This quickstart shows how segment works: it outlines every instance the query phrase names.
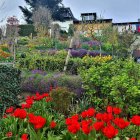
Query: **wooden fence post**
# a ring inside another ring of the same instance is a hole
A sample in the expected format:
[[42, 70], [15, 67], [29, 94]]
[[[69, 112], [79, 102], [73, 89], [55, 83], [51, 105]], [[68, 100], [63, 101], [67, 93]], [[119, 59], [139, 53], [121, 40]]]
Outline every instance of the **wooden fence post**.
[[72, 46], [73, 42], [73, 38], [72, 36], [71, 40], [68, 52], [66, 59], [64, 68], [64, 72], [66, 72], [68, 63], [71, 53]]

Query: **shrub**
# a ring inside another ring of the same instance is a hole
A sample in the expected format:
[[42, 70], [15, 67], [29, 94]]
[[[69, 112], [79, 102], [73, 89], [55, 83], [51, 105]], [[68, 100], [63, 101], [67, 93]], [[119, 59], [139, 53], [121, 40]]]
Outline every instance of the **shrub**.
[[13, 105], [18, 105], [18, 96], [20, 93], [20, 80], [21, 82], [20, 76], [20, 72], [19, 70], [9, 66], [1, 65], [0, 66], [0, 115], [2, 114], [5, 108], [12, 105], [15, 106]]
[[29, 42], [29, 38], [27, 37], [22, 37], [18, 39], [17, 43], [19, 46], [22, 45], [27, 45]]
[[54, 88], [58, 86], [61, 87], [65, 87], [67, 88], [75, 94], [77, 98], [81, 97], [83, 95], [84, 91], [82, 87], [82, 82], [80, 77], [76, 75], [69, 75], [58, 72], [59, 73], [53, 72], [55, 73], [46, 73], [45, 71], [39, 70], [33, 70], [30, 72], [23, 72], [22, 76], [22, 80], [21, 85], [22, 91], [34, 93], [38, 92], [41, 93], [49, 92], [51, 85]]
[[[25, 69], [32, 70], [37, 69], [47, 71], [58, 71], [62, 72], [63, 71], [66, 59], [67, 53], [65, 50], [58, 51], [54, 51], [56, 52], [49, 50], [51, 51], [43, 52], [34, 52], [26, 53], [25, 52], [24, 57], [19, 57], [16, 63], [16, 66], [20, 69]], [[67, 71], [73, 74], [78, 74], [78, 69], [83, 66], [88, 67], [95, 64], [104, 62], [109, 61], [113, 58], [110, 56], [105, 56], [94, 58], [87, 56], [86, 56], [82, 58], [77, 57], [75, 58], [71, 57], [68, 62]], [[80, 52], [80, 54], [82, 54], [86, 52]]]
[[121, 107], [126, 111], [124, 115], [127, 113], [131, 115], [136, 114], [140, 114], [140, 109], [139, 111], [140, 103], [140, 90], [139, 86], [140, 82], [140, 65], [133, 62], [133, 60], [124, 60], [126, 61], [119, 60], [115, 60], [117, 61], [112, 61], [109, 63], [100, 63], [100, 65], [96, 65], [92, 66], [88, 69], [84, 68], [85, 69], [81, 69], [80, 74], [82, 78], [84, 87], [86, 89], [86, 93], [90, 95], [91, 95], [91, 99], [96, 107], [100, 108], [104, 108], [105, 105], [109, 104], [113, 104], [117, 105]]
[[[100, 52], [98, 51], [89, 51], [85, 49], [78, 49], [76, 50], [72, 50], [71, 52], [71, 56], [74, 57], [78, 57], [82, 58], [86, 56], [97, 57], [95, 56], [100, 56]], [[101, 56], [107, 56], [107, 54], [103, 52], [101, 52]]]
[[22, 80], [21, 85], [22, 91], [34, 93], [38, 92], [41, 93], [49, 92], [50, 90], [50, 86], [56, 87], [57, 85], [57, 83], [53, 78], [52, 74], [48, 74], [44, 71], [38, 70], [33, 70], [30, 72], [24, 72], [22, 75]]
[[30, 36], [32, 32], [33, 37], [34, 36], [36, 35], [35, 28], [33, 25], [29, 24], [27, 25], [19, 25], [19, 35], [22, 36]]
[[54, 43], [55, 46], [55, 49], [60, 50], [67, 49], [69, 44], [67, 43], [69, 42], [63, 41], [59, 41], [58, 40], [54, 41], [55, 45]]
[[28, 70], [32, 70], [37, 69], [49, 71], [62, 71], [65, 63], [65, 59], [63, 57], [63, 59], [58, 57], [52, 56], [46, 56], [36, 53], [32, 54], [26, 54], [26, 58], [19, 58], [17, 62], [17, 67], [22, 69], [23, 68], [27, 68]]
[[50, 95], [53, 99], [53, 101], [55, 104], [54, 108], [59, 112], [66, 114], [68, 113], [68, 109], [70, 105], [72, 98], [72, 97], [74, 94], [67, 89], [68, 88], [62, 87], [64, 88], [60, 87], [56, 89], [54, 89], [52, 90], [50, 94]]
[[75, 94], [78, 98], [82, 96], [84, 92], [84, 91], [82, 87], [82, 78], [81, 80], [80, 76], [76, 75], [70, 75], [62, 74], [58, 76], [54, 79], [58, 82], [57, 83], [58, 87], [66, 87], [67, 88], [74, 93], [75, 93]]

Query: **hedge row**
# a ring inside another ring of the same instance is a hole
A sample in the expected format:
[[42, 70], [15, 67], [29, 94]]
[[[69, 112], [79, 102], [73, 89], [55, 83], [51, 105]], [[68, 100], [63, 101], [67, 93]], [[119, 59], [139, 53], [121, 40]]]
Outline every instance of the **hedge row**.
[[16, 105], [14, 106], [18, 105], [18, 96], [20, 93], [20, 83], [21, 79], [20, 76], [20, 72], [19, 70], [14, 68], [10, 66], [0, 65], [0, 116], [1, 116], [4, 110], [7, 106]]

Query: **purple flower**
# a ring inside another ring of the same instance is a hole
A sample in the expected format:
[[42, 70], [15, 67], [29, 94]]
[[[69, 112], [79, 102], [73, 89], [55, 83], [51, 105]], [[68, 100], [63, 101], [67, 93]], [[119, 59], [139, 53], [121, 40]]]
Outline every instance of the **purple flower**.
[[40, 70], [32, 70], [32, 72], [31, 70], [32, 74], [38, 74], [44, 75], [48, 74], [44, 71]]
[[83, 44], [87, 44], [91, 46], [101, 46], [102, 45], [101, 42], [97, 41], [86, 41], [88, 42], [84, 42]]
[[83, 57], [87, 54], [87, 50], [83, 49], [79, 49], [81, 50], [72, 50], [71, 53], [72, 57], [78, 57], [82, 58]]

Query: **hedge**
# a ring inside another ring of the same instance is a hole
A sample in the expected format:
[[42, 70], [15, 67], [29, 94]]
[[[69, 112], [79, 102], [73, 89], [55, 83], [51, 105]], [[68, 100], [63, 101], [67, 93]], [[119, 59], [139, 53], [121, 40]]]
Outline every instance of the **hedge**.
[[19, 25], [19, 35], [22, 36], [30, 36], [32, 32], [33, 37], [34, 36], [36, 36], [36, 34], [34, 26], [31, 24], [28, 24], [24, 25]]
[[11, 106], [11, 105], [14, 106], [18, 105], [18, 97], [17, 97], [20, 93], [20, 83], [21, 79], [20, 76], [20, 72], [19, 70], [12, 67], [13, 66], [0, 65], [0, 116], [2, 115], [5, 108]]

